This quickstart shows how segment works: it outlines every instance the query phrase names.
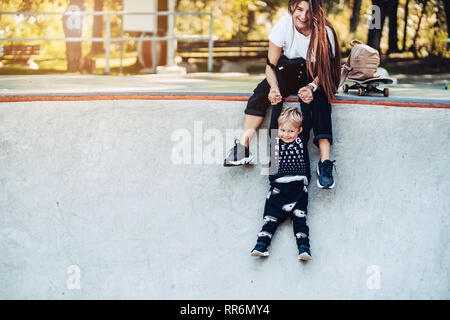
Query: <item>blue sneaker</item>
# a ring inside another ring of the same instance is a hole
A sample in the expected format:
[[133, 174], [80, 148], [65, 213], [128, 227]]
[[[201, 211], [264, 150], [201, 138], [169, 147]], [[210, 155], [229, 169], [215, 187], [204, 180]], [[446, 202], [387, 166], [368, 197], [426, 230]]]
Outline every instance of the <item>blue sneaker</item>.
[[299, 257], [298, 255], [299, 260], [307, 261], [312, 259], [312, 258], [309, 246], [305, 245], [301, 245], [299, 249]]
[[267, 249], [267, 245], [265, 243], [261, 242], [257, 242], [257, 243], [254, 248], [251, 252], [251, 256], [269, 257], [269, 253]]
[[335, 187], [335, 183], [333, 178], [332, 171], [334, 164], [335, 161], [326, 160], [323, 162], [319, 161], [317, 168], [317, 172], [318, 176], [317, 183], [318, 187], [322, 189], [331, 189]]

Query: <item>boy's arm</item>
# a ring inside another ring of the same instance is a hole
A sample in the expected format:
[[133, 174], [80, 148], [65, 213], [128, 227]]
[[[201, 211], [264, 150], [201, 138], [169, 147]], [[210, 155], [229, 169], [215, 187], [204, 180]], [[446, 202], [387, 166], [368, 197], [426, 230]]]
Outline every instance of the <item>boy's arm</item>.
[[274, 175], [277, 171], [278, 165], [272, 165], [278, 163], [275, 150], [276, 150], [277, 141], [278, 133], [278, 119], [281, 113], [282, 107], [282, 102], [276, 105], [272, 105], [272, 112], [270, 121], [269, 134], [269, 140], [270, 148], [269, 146], [270, 154], [269, 171], [269, 175]]
[[[277, 130], [278, 128], [278, 119], [281, 113], [282, 109], [282, 103], [280, 103], [276, 105], [272, 105], [272, 113], [271, 118], [270, 125], [269, 136], [272, 132], [272, 130]], [[276, 131], [273, 132], [276, 134]]]

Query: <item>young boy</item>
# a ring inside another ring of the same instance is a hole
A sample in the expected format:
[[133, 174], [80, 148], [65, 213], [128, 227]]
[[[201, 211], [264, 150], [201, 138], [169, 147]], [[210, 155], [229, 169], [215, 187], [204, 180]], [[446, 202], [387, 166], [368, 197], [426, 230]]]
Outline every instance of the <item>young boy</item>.
[[[301, 113], [295, 108], [282, 108], [282, 104], [272, 106], [272, 115], [270, 127], [271, 131], [271, 159], [269, 171], [270, 190], [267, 196], [264, 211], [264, 225], [258, 234], [257, 243], [251, 252], [252, 256], [268, 257], [269, 253], [267, 249], [277, 228], [287, 217], [291, 217], [299, 253], [299, 260], [312, 260], [309, 242], [309, 229], [306, 223], [308, 198], [307, 187], [310, 177], [309, 157], [307, 147], [304, 142], [307, 141], [302, 133], [302, 125], [303, 119]], [[278, 138], [274, 133], [278, 128]]]

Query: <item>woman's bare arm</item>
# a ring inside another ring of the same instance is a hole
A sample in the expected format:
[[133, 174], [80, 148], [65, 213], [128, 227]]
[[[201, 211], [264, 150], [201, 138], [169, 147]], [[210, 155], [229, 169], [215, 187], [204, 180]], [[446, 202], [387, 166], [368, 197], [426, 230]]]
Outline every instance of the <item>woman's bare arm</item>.
[[[268, 60], [269, 58], [270, 63], [276, 66], [281, 55], [282, 49], [274, 44], [273, 42], [269, 41]], [[278, 89], [278, 84], [275, 72], [269, 65], [266, 65], [266, 77], [269, 84], [271, 88], [273, 87], [277, 87]]]
[[[278, 85], [278, 83], [275, 71], [268, 65], [266, 65], [266, 78], [271, 89], [270, 90], [268, 98], [272, 105], [279, 103], [282, 99], [280, 91]], [[270, 40], [269, 42], [268, 58], [271, 64], [276, 66], [281, 55], [282, 49], [274, 44]]]

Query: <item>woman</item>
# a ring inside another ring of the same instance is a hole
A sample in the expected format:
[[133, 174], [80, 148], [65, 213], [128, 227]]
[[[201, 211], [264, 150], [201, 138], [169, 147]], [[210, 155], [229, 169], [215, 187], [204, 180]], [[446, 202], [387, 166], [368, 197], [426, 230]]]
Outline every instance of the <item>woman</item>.
[[235, 166], [249, 163], [253, 158], [248, 148], [250, 140], [263, 121], [266, 111], [270, 104], [278, 105], [283, 103], [284, 98], [292, 94], [298, 95], [304, 122], [303, 126], [309, 140], [309, 132], [313, 127], [314, 137], [313, 143], [320, 148], [320, 159], [317, 170], [319, 175], [318, 184], [319, 188], [333, 188], [335, 184], [332, 175], [332, 169], [334, 161], [330, 161], [330, 148], [332, 143], [331, 108], [331, 102], [338, 88], [340, 77], [340, 50], [336, 34], [331, 24], [325, 17], [322, 0], [290, 0], [288, 4], [289, 14], [280, 19], [276, 24], [269, 35], [269, 46], [266, 70], [266, 78], [257, 87], [248, 102], [246, 109], [242, 135], [239, 141], [235, 140], [235, 145], [229, 152], [224, 162], [224, 166]]

